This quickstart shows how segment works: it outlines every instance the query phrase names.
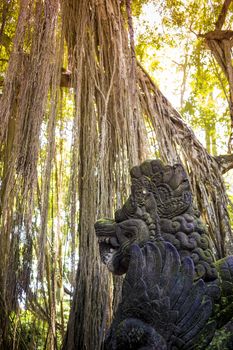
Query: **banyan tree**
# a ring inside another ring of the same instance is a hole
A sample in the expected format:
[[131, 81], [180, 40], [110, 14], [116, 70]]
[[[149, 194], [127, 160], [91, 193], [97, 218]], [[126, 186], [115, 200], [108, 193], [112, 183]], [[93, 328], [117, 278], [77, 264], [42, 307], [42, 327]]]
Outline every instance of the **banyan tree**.
[[[182, 162], [188, 174], [196, 202], [208, 227], [208, 233], [218, 259], [226, 255], [225, 241], [231, 237], [230, 221], [227, 209], [228, 200], [222, 175], [232, 167], [232, 155], [212, 157], [198, 140], [194, 133], [162, 93], [137, 59], [135, 49], [131, 1], [107, 0], [43, 0], [24, 0], [12, 2], [4, 0], [3, 4], [0, 43], [4, 45], [4, 31], [14, 10], [17, 14], [16, 24], [13, 40], [8, 49], [10, 53], [0, 101], [0, 164], [1, 182], [0, 221], [1, 225], [0, 246], [0, 348], [27, 348], [20, 321], [22, 308], [30, 311], [46, 324], [44, 349], [58, 349], [58, 331], [63, 340], [63, 349], [100, 349], [106, 330], [119, 299], [121, 283], [112, 279], [107, 270], [100, 262], [97, 242], [94, 231], [94, 224], [98, 217], [112, 217], [114, 210], [122, 205], [129, 192], [129, 169], [146, 159], [157, 156], [167, 163]], [[72, 295], [72, 302], [67, 329], [64, 323], [64, 291]], [[74, 291], [66, 291], [65, 254], [69, 256], [70, 270], [69, 280], [74, 287]], [[63, 132], [68, 127], [68, 146], [64, 146]], [[66, 119], [64, 104], [69, 105], [70, 120]], [[157, 145], [156, 154], [151, 151], [151, 142]]]

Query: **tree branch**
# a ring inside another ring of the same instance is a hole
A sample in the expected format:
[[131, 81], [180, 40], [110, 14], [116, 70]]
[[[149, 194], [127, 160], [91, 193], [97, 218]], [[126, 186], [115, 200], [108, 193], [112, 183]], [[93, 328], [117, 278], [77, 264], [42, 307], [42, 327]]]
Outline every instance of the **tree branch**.
[[[60, 84], [60, 87], [72, 88], [73, 86], [72, 77], [72, 73], [69, 71], [67, 71], [63, 68], [62, 68]], [[2, 76], [0, 76], [0, 88], [4, 86], [4, 80]]]
[[222, 155], [214, 157], [209, 154], [208, 153], [196, 138], [192, 130], [188, 126], [182, 119], [180, 115], [164, 96], [161, 93], [157, 88], [155, 84], [149, 75], [139, 62], [137, 62], [138, 67], [146, 76], [151, 85], [156, 93], [163, 97], [159, 98], [159, 100], [162, 104], [161, 109], [168, 110], [169, 117], [171, 122], [174, 126], [174, 128], [180, 129], [181, 133], [188, 138], [192, 139], [192, 144], [196, 147], [201, 149], [205, 154], [206, 158], [213, 161], [213, 162], [217, 162], [220, 172], [224, 174], [233, 168], [233, 154]]
[[224, 4], [223, 5], [217, 21], [215, 25], [216, 30], [217, 29], [221, 29], [224, 23], [226, 18], [227, 12], [232, 1], [233, 0], [225, 0]]
[[215, 157], [215, 159], [219, 165], [220, 167], [221, 173], [224, 174], [228, 172], [229, 170], [233, 169], [233, 154], [229, 154], [225, 155], [220, 155]]
[[233, 36], [233, 31], [231, 30], [223, 30], [215, 29], [214, 31], [210, 31], [204, 34], [197, 34], [197, 37], [201, 37], [210, 40], [230, 40]]

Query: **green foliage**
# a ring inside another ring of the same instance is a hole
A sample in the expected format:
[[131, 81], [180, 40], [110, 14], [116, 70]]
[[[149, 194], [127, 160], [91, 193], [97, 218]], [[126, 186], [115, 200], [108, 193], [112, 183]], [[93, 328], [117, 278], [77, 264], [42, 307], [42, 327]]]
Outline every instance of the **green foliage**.
[[147, 3], [149, 1], [147, 0], [133, 0], [132, 3], [132, 13], [134, 17], [138, 17], [141, 14], [143, 5]]
[[12, 49], [12, 43], [14, 35], [16, 28], [17, 21], [19, 8], [19, 5], [17, 1], [11, 1], [3, 0], [0, 4], [0, 89], [3, 82], [4, 76], [7, 66], [9, 59], [10, 53]]
[[208, 347], [207, 346], [206, 350], [215, 350], [232, 349], [233, 347], [233, 337], [232, 332], [228, 331], [224, 328], [217, 331], [216, 332], [214, 337], [212, 341]]
[[[203, 34], [214, 29], [215, 24], [222, 6], [222, 2], [214, 1], [210, 2], [206, 0], [201, 2], [195, 0], [185, 1], [179, 0], [173, 1], [167, 0], [154, 3], [150, 1], [142, 6], [139, 19], [136, 23], [139, 27], [136, 32], [136, 52], [139, 59], [160, 86], [165, 93], [180, 111], [186, 120], [193, 128], [210, 153], [215, 154], [227, 152], [227, 142], [230, 126], [229, 109], [227, 101], [228, 85], [226, 78], [210, 52], [206, 50], [203, 39], [198, 37], [199, 32]], [[226, 22], [232, 18], [232, 11], [229, 11]], [[146, 9], [152, 13], [146, 15]], [[177, 86], [172, 90], [170, 88], [175, 85]], [[152, 20], [153, 15], [157, 20]], [[174, 97], [174, 102], [170, 95]]]
[[29, 311], [23, 311], [18, 315], [12, 315], [13, 321], [12, 326], [16, 331], [16, 338], [17, 346], [21, 349], [25, 349], [30, 350], [35, 349], [43, 349], [46, 342], [46, 337], [48, 329], [48, 325], [43, 322], [39, 320]]

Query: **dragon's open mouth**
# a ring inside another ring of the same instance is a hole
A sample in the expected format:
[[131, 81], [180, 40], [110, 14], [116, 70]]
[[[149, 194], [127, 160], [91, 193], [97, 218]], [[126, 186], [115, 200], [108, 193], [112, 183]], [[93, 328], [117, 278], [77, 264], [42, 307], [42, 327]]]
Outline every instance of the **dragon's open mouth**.
[[103, 219], [96, 222], [95, 227], [96, 233], [98, 240], [101, 259], [103, 263], [107, 266], [109, 270], [115, 274], [120, 275], [126, 273], [129, 265], [130, 253], [129, 253], [131, 245], [136, 242], [140, 244], [147, 240], [149, 237], [149, 231], [147, 225], [143, 220], [137, 219], [131, 219], [116, 223], [114, 220], [108, 219]]
[[114, 220], [108, 219], [103, 219], [96, 222], [95, 226], [96, 234], [98, 239], [100, 254], [102, 262], [106, 265], [111, 272], [119, 274], [124, 273], [118, 271], [120, 265], [120, 261], [122, 254], [119, 241], [118, 241], [116, 233], [116, 224]]
[[116, 237], [109, 237], [99, 236], [98, 239], [99, 246], [101, 259], [104, 263], [104, 264], [108, 265], [108, 264], [112, 259], [113, 255], [116, 253], [119, 248], [120, 245]]
[[119, 275], [123, 274], [127, 271], [129, 262], [129, 257], [127, 253], [126, 255], [126, 250], [129, 243], [127, 244], [120, 245], [116, 237], [105, 237], [101, 236], [103, 237], [98, 237], [99, 247], [101, 259], [103, 263], [107, 266], [109, 270], [115, 274]]

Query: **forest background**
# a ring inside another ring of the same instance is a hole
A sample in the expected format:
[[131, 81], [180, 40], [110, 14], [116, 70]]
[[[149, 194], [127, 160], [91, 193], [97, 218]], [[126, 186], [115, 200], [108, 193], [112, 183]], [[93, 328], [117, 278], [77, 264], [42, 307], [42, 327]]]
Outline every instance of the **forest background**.
[[171, 164], [182, 161], [189, 175], [196, 203], [207, 225], [213, 249], [217, 259], [233, 252], [231, 228], [233, 218], [232, 157], [233, 137], [233, 102], [232, 29], [233, 5], [231, 0], [166, 0], [162, 1], [76, 0], [61, 1], [55, 0], [2, 0], [0, 6], [0, 199], [0, 349], [58, 349], [63, 345], [63, 349], [101, 349], [101, 343], [120, 297], [121, 279], [113, 280], [99, 260], [98, 244], [95, 237], [94, 223], [98, 217], [113, 217], [114, 210], [122, 205], [130, 189], [129, 168], [148, 158], [159, 158]]

